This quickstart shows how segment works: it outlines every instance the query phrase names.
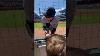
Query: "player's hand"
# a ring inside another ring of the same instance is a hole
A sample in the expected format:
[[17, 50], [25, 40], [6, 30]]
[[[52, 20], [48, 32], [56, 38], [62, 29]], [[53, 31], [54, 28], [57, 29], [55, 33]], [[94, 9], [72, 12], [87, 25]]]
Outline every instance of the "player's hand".
[[47, 30], [43, 31], [46, 33], [44, 34], [49, 34], [49, 31], [45, 31]]
[[46, 36], [49, 36], [51, 34], [46, 34]]
[[49, 33], [46, 31], [45, 31], [44, 30], [45, 34]]

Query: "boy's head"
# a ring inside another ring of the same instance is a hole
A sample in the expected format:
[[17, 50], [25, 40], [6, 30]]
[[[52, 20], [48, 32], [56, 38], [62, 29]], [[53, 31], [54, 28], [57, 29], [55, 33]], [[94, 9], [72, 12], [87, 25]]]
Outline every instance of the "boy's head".
[[54, 8], [53, 7], [49, 7], [46, 12], [46, 15], [45, 15], [47, 18], [54, 17], [56, 12]]
[[48, 36], [46, 40], [47, 40], [46, 48], [47, 52], [47, 56], [66, 56], [66, 48], [65, 50], [66, 46], [66, 38], [62, 35], [54, 34], [50, 36]]

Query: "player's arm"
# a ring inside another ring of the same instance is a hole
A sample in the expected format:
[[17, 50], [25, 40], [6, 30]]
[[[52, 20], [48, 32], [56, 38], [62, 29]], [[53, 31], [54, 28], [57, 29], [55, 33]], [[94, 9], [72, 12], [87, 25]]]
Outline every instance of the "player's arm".
[[51, 30], [51, 34], [55, 34], [57, 26], [58, 26], [58, 22], [59, 22], [57, 18], [54, 20], [53, 26], [52, 24], [53, 29]]
[[49, 25], [51, 24], [47, 23], [46, 22], [44, 18], [42, 18], [41, 21], [43, 29], [43, 30], [45, 33], [45, 34], [49, 33]]

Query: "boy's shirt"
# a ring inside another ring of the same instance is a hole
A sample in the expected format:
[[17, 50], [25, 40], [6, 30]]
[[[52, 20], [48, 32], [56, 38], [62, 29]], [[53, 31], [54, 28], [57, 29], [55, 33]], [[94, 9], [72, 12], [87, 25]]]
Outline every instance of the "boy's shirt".
[[[47, 27], [48, 25], [50, 29], [51, 28], [57, 28], [58, 24], [58, 19], [55, 17], [52, 18], [54, 19], [50, 22], [47, 20], [45, 16], [43, 18], [42, 16], [41, 22], [44, 24], [42, 25]], [[49, 24], [50, 24], [51, 25], [49, 25]]]

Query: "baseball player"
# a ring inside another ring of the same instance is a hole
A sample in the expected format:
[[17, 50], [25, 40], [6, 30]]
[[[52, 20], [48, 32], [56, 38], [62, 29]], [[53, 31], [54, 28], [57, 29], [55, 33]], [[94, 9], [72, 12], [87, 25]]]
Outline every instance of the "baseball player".
[[58, 20], [56, 16], [55, 18], [55, 13], [56, 13], [55, 9], [53, 7], [49, 7], [46, 12], [45, 14], [44, 12], [44, 15], [41, 20], [41, 21], [43, 25], [43, 29], [46, 35], [51, 34], [55, 34], [57, 26], [58, 26]]

